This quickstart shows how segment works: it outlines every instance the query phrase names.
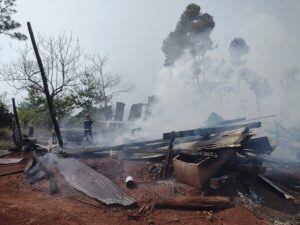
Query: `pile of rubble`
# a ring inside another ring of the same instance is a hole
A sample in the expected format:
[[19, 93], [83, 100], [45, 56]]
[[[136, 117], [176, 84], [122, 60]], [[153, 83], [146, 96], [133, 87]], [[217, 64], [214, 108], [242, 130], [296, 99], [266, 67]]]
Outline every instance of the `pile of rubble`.
[[[213, 113], [206, 122], [207, 125], [198, 129], [164, 133], [162, 139], [130, 143], [114, 146], [93, 146], [82, 148], [60, 148], [56, 146], [46, 147], [36, 144], [33, 157], [27, 165], [25, 172], [31, 186], [46, 178], [50, 179], [50, 190], [53, 194], [58, 191], [56, 177], [58, 172], [71, 187], [104, 204], [111, 205], [135, 206], [146, 207], [140, 204], [141, 200], [131, 196], [129, 192], [114, 181], [85, 164], [85, 160], [92, 160], [110, 158], [115, 158], [120, 162], [125, 161], [131, 164], [146, 165], [148, 171], [143, 173], [144, 178], [149, 175], [152, 177], [151, 182], [159, 185], [166, 181], [181, 183], [197, 190], [196, 194], [178, 194], [153, 197], [152, 207], [167, 208], [201, 209], [218, 210], [230, 207], [236, 203], [234, 199], [239, 196], [244, 202], [246, 195], [258, 203], [268, 196], [259, 196], [257, 189], [260, 184], [266, 189], [285, 201], [289, 200], [294, 208], [299, 210], [299, 194], [297, 189], [300, 183], [299, 177], [295, 178], [293, 183], [282, 180], [278, 181], [272, 177], [275, 166], [279, 170], [280, 165], [284, 164], [285, 172], [281, 169], [282, 174], [286, 174], [286, 178], [293, 176], [289, 172], [286, 164], [274, 161], [270, 156], [275, 146], [269, 140], [268, 136], [256, 134], [255, 129], [261, 128], [261, 122], [251, 122], [243, 118], [231, 120], [224, 120]], [[138, 192], [140, 187], [135, 183], [134, 170], [124, 181], [128, 188], [135, 188]], [[141, 209], [137, 212], [145, 210]]]

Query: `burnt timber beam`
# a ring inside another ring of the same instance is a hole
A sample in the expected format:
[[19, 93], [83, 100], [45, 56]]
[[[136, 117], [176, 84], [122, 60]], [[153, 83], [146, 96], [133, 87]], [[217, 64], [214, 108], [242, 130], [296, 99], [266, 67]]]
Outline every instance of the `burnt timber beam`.
[[[68, 153], [69, 158], [70, 157], [83, 157], [87, 156], [87, 157], [96, 155], [94, 153], [104, 152], [109, 151], [128, 151], [132, 150], [134, 153], [134, 151], [143, 150], [149, 150], [158, 148], [166, 146], [168, 146], [171, 140], [155, 139], [156, 140], [143, 141], [124, 144], [113, 146], [102, 146], [104, 147], [97, 146], [85, 147], [83, 152], [81, 147], [79, 150], [73, 153]], [[199, 140], [202, 137], [198, 136], [194, 136], [196, 137], [190, 137], [174, 140], [174, 144], [184, 143], [187, 142]]]
[[247, 120], [246, 119], [246, 117], [240, 117], [242, 118], [233, 119], [225, 120], [220, 122], [219, 124], [222, 125], [226, 125], [239, 122]]
[[273, 182], [267, 178], [260, 174], [257, 175], [259, 179], [271, 188], [276, 192], [282, 197], [286, 199], [287, 200], [295, 200], [295, 198], [291, 195], [286, 192], [279, 187]]
[[[195, 135], [207, 136], [209, 135], [227, 131], [233, 130], [241, 128], [246, 127], [250, 129], [253, 128], [257, 128], [261, 127], [261, 122], [254, 122], [250, 123], [242, 124], [223, 126], [218, 126], [206, 128], [202, 128], [191, 130], [180, 131], [174, 132], [174, 137], [176, 138], [180, 138], [190, 136], [197, 136]], [[163, 138], [164, 140], [169, 139], [171, 139], [173, 136], [172, 132], [168, 132], [170, 133], [165, 133], [163, 134]]]
[[232, 203], [229, 197], [219, 196], [193, 196], [189, 197], [185, 196], [180, 196], [176, 197], [170, 197], [165, 199], [163, 198], [159, 200], [155, 203], [155, 207], [160, 208], [165, 208], [184, 209], [210, 209], [214, 210], [227, 208], [232, 206]]

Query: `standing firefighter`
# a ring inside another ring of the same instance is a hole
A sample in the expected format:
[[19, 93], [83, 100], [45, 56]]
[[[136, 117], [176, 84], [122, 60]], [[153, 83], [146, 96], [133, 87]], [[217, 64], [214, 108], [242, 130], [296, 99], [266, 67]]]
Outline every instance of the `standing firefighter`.
[[89, 141], [93, 139], [92, 129], [92, 125], [94, 121], [92, 121], [90, 115], [88, 114], [86, 114], [84, 122], [84, 140]]

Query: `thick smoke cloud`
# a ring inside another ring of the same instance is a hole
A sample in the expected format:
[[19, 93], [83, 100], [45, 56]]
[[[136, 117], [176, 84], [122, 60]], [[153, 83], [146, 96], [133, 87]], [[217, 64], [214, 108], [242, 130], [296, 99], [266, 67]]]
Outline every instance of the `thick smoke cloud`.
[[[143, 135], [151, 137], [157, 137], [165, 131], [191, 129], [201, 126], [211, 112], [215, 112], [228, 119], [245, 116], [249, 118], [259, 115], [263, 115], [275, 113], [281, 119], [285, 110], [280, 103], [282, 95], [282, 91], [273, 86], [274, 82], [269, 80], [270, 74], [262, 73], [264, 67], [270, 66], [261, 64], [253, 65], [254, 59], [257, 54], [246, 41], [247, 37], [241, 38], [242, 37], [234, 38], [228, 45], [227, 51], [220, 51], [214, 43], [211, 37], [215, 24], [212, 16], [208, 14], [203, 14], [198, 7], [193, 4], [188, 6], [182, 15], [174, 31], [170, 33], [163, 43], [162, 49], [165, 54], [165, 64], [158, 76], [158, 81], [154, 93], [160, 99], [159, 103], [152, 113], [153, 117], [141, 124], [145, 133]], [[199, 32], [191, 32], [191, 24], [197, 21], [207, 25], [207, 29], [200, 29]], [[203, 18], [210, 18], [208, 23], [205, 23]], [[182, 24], [187, 25], [185, 29], [182, 28]], [[191, 12], [190, 16], [185, 17], [188, 13]], [[278, 102], [273, 104], [275, 98]], [[182, 21], [189, 21], [184, 23]]]

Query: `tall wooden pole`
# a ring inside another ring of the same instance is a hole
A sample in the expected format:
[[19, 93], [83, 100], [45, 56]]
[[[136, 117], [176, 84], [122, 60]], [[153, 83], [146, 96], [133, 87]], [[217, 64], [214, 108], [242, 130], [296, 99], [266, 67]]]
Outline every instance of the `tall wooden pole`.
[[47, 80], [47, 78], [45, 74], [42, 62], [35, 40], [33, 32], [31, 26], [30, 22], [27, 22], [27, 25], [30, 36], [34, 51], [36, 56], [40, 71], [43, 83], [45, 93], [48, 106], [49, 112], [58, 141], [60, 147], [63, 147], [63, 142], [62, 137], [60, 131], [59, 125], [56, 118], [56, 114], [53, 105], [53, 100], [50, 96]]
[[22, 141], [23, 137], [22, 135], [21, 128], [18, 115], [16, 106], [15, 102], [15, 98], [12, 98], [12, 102], [14, 115], [16, 128], [17, 133], [16, 137], [17, 145], [18, 150], [21, 150], [22, 145]]

